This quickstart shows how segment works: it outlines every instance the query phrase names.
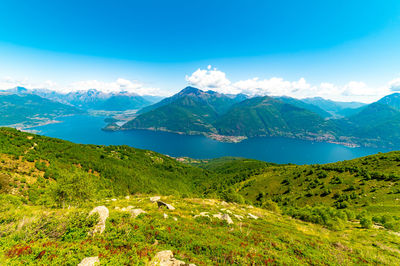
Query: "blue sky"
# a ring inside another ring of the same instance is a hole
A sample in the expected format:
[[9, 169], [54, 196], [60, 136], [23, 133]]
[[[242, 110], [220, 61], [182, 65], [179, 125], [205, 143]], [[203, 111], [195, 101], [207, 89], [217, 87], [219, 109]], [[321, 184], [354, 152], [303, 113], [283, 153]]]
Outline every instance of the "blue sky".
[[242, 92], [262, 94], [287, 94], [300, 97], [316, 94], [335, 99], [369, 101], [396, 89], [400, 73], [400, 1], [394, 0], [378, 1], [365, 0], [343, 1], [189, 1], [81, 1], [43, 1], [39, 0], [13, 1], [0, 0], [0, 86], [12, 85], [19, 82], [28, 86], [51, 87], [62, 89], [74, 89], [94, 86], [116, 88], [123, 86], [143, 93], [174, 93], [190, 83], [203, 88], [214, 88], [223, 92]]

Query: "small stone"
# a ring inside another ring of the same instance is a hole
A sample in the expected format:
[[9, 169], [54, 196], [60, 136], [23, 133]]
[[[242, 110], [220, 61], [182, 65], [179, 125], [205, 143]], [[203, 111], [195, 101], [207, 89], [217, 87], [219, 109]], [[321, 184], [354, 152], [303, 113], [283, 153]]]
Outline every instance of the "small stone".
[[248, 216], [253, 219], [257, 219], [260, 218], [250, 213], [248, 213]]
[[172, 252], [173, 251], [167, 250], [164, 251], [158, 252], [153, 258], [150, 263], [151, 266], [182, 266], [187, 265], [185, 262], [175, 259]]
[[128, 200], [130, 199], [130, 196], [129, 195], [124, 198]]
[[168, 217], [168, 216], [165, 212], [163, 215], [164, 219], [167, 219]]
[[201, 217], [209, 217], [209, 213], [207, 212], [202, 212], [198, 215], [195, 215], [194, 218]]
[[241, 215], [234, 214], [234, 217], [239, 220], [241, 221], [243, 218], [243, 216]]
[[214, 214], [213, 217], [216, 218], [220, 219], [221, 221], [222, 217], [222, 214], [220, 213], [216, 214]]
[[233, 222], [231, 218], [228, 214], [223, 214], [222, 216], [222, 220], [224, 220], [229, 224], [233, 224]]
[[157, 201], [158, 208], [163, 207], [165, 207], [170, 210], [175, 210], [175, 206], [174, 208], [173, 206], [162, 201]]
[[159, 196], [153, 196], [155, 197], [150, 197], [150, 201], [153, 203], [154, 203], [160, 200], [162, 198]]
[[173, 217], [173, 220], [175, 221], [179, 220], [175, 217]]
[[79, 266], [90, 266], [99, 265], [100, 263], [99, 258], [97, 257], [86, 257], [88, 258], [84, 258], [78, 265]]
[[141, 214], [146, 213], [146, 212], [141, 209], [133, 209], [129, 211], [131, 212], [131, 213], [134, 218], [135, 218]]
[[224, 214], [218, 213], [219, 214], [214, 214], [213, 217], [216, 218], [221, 219], [219, 220], [224, 220], [229, 224], [233, 224], [233, 222], [231, 218], [228, 214]]
[[112, 201], [116, 201], [116, 199], [114, 198], [112, 199], [110, 200]]

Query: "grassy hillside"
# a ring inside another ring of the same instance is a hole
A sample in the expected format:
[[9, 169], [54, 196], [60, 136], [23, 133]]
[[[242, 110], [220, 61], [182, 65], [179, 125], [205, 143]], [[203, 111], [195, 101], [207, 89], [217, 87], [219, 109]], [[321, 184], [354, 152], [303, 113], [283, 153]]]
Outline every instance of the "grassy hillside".
[[261, 135], [272, 136], [284, 136], [306, 138], [334, 138], [332, 133], [336, 131], [334, 124], [329, 121], [325, 121], [322, 117], [308, 110], [291, 105], [267, 96], [263, 97], [255, 97], [244, 101], [235, 105], [225, 114], [219, 118], [215, 124], [221, 135], [239, 135], [252, 137]]
[[[136, 149], [126, 146], [107, 146], [81, 145], [37, 135], [23, 133], [7, 128], [0, 128], [0, 151], [2, 162], [0, 172], [3, 185], [11, 182], [13, 191], [21, 195], [35, 203], [61, 199], [57, 195], [53, 195], [49, 191], [61, 193], [57, 184], [63, 183], [70, 191], [65, 192], [64, 198], [70, 197], [82, 201], [92, 197], [96, 198], [106, 196], [124, 195], [138, 192], [197, 196], [202, 190], [202, 180], [208, 178], [209, 172], [197, 168], [179, 163], [172, 158], [150, 151]], [[73, 193], [74, 189], [86, 188], [90, 187], [89, 191], [90, 195], [84, 193], [80, 196]]]
[[192, 134], [211, 133], [216, 131], [212, 124], [218, 115], [215, 109], [205, 101], [196, 97], [184, 96], [171, 103], [160, 107], [156, 109], [140, 115], [123, 125], [121, 129], [131, 129], [135, 128], [140, 129], [146, 129], [163, 130], [182, 133]]
[[[63, 264], [76, 265], [85, 257], [99, 256], [101, 265], [146, 265], [158, 251], [171, 250], [178, 259], [198, 265], [262, 265], [266, 264], [305, 265], [348, 265], [371, 264], [396, 265], [400, 259], [398, 236], [385, 230], [373, 229], [363, 229], [356, 223], [349, 223], [340, 231], [333, 231], [320, 226], [307, 223], [259, 208], [252, 208], [246, 205], [228, 204], [217, 200], [195, 199], [184, 199], [173, 197], [165, 197], [161, 199], [173, 205], [175, 210], [158, 209], [157, 204], [149, 202], [149, 196], [143, 195], [112, 201], [105, 199], [85, 206], [60, 209], [25, 205], [19, 198], [1, 196], [0, 229], [0, 264], [5, 265], [58, 265]], [[110, 211], [110, 215], [106, 222], [106, 228], [104, 232], [93, 237], [88, 234], [96, 222], [95, 217], [88, 219], [88, 214], [93, 207], [98, 205], [106, 206]], [[135, 218], [127, 211], [123, 210], [129, 206], [134, 206], [147, 212]], [[214, 217], [213, 214], [226, 214], [232, 217], [233, 225]], [[196, 216], [202, 213], [211, 217]], [[259, 219], [250, 218], [249, 214], [254, 215]]]
[[362, 144], [368, 146], [385, 146], [394, 147], [400, 145], [400, 111], [388, 105], [377, 102], [378, 103], [373, 103], [365, 107], [358, 113], [348, 117], [347, 119], [343, 119], [338, 122], [344, 133], [354, 140], [353, 142]]
[[[146, 264], [161, 250], [172, 250], [176, 258], [197, 265], [252, 265], [271, 264], [304, 265], [312, 264], [347, 265], [372, 264], [395, 265], [400, 261], [400, 152], [373, 155], [353, 160], [323, 165], [278, 165], [249, 159], [228, 157], [210, 160], [187, 160], [186, 164], [158, 153], [121, 146], [81, 145], [0, 127], [0, 265], [42, 265], [77, 264], [85, 257], [97, 256], [103, 265]], [[99, 220], [97, 215], [87, 216], [95, 206], [107, 206], [110, 215], [106, 221], [104, 233], [91, 236], [91, 232]], [[173, 205], [175, 210], [160, 208], [148, 198], [160, 194], [163, 201]], [[146, 212], [137, 216], [130, 209], [140, 209]]]
[[400, 152], [391, 152], [369, 156], [353, 160], [323, 165], [263, 165], [247, 159], [235, 159], [225, 158], [203, 162], [199, 166], [206, 169], [212, 169], [213, 173], [224, 175], [224, 181], [216, 180], [214, 187], [221, 191], [220, 195], [227, 200], [245, 201], [258, 206], [274, 210], [279, 208], [286, 214], [308, 221], [321, 224], [330, 227], [342, 226], [325, 217], [340, 215], [336, 212], [340, 210], [345, 212], [352, 217], [371, 219], [378, 224], [394, 231], [400, 231]]

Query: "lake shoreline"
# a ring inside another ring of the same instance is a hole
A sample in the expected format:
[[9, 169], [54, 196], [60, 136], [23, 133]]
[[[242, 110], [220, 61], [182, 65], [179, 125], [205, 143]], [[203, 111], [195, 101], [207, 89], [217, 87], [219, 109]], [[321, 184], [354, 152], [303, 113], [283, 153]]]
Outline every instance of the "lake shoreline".
[[169, 132], [140, 129], [111, 131], [100, 130], [108, 124], [104, 121], [104, 117], [84, 115], [77, 115], [58, 119], [61, 123], [48, 124], [40, 127], [34, 127], [29, 129], [40, 131], [41, 135], [67, 140], [75, 143], [101, 145], [127, 145], [136, 148], [150, 150], [173, 157], [188, 157], [196, 159], [210, 159], [228, 156], [254, 159], [273, 163], [316, 164], [329, 163], [352, 159], [391, 150], [387, 149], [382, 149], [358, 147], [350, 147], [336, 143], [322, 142], [283, 137], [258, 137], [250, 138], [234, 143], [222, 142], [203, 135], [188, 135]]

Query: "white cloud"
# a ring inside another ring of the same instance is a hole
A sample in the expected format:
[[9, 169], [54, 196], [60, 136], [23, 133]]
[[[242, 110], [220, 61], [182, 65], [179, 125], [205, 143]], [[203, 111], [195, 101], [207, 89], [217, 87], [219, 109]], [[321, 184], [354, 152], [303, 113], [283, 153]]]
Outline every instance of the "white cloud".
[[398, 79], [395, 79], [389, 82], [389, 87], [391, 91], [398, 92], [400, 91], [400, 78], [396, 78]]
[[146, 95], [169, 96], [169, 93], [157, 88], [152, 87], [148, 87], [141, 83], [136, 81], [126, 80], [128, 79], [119, 78], [115, 81], [107, 82], [95, 80], [86, 80], [74, 82], [63, 86], [53, 81], [49, 80], [42, 82], [33, 82], [26, 79], [17, 80], [10, 77], [4, 77], [0, 79], [0, 90], [10, 89], [19, 86], [24, 87], [30, 89], [47, 89], [65, 93], [72, 91], [95, 89], [104, 92], [115, 92], [126, 91], [131, 93], [135, 93], [141, 95]]
[[222, 93], [229, 93], [233, 94], [242, 93], [252, 96], [288, 96], [297, 98], [316, 97], [321, 97], [338, 101], [355, 101], [370, 102], [375, 101], [395, 90], [400, 91], [400, 79], [394, 80], [388, 85], [376, 88], [370, 87], [363, 82], [357, 81], [351, 81], [343, 85], [337, 85], [327, 82], [313, 85], [307, 82], [305, 78], [300, 78], [299, 80], [289, 81], [279, 77], [274, 77], [267, 79], [261, 79], [257, 77], [249, 79], [232, 82], [227, 78], [225, 73], [210, 66], [206, 70], [198, 69], [191, 75], [186, 77], [187, 82], [191, 85], [204, 90], [210, 89]]
[[217, 91], [223, 93], [231, 93], [235, 94], [240, 92], [240, 91], [231, 86], [231, 82], [227, 79], [225, 73], [216, 69], [211, 69], [211, 66], [209, 65], [206, 70], [197, 69], [191, 76], [186, 76], [186, 80], [192, 85], [205, 90], [212, 90]]

